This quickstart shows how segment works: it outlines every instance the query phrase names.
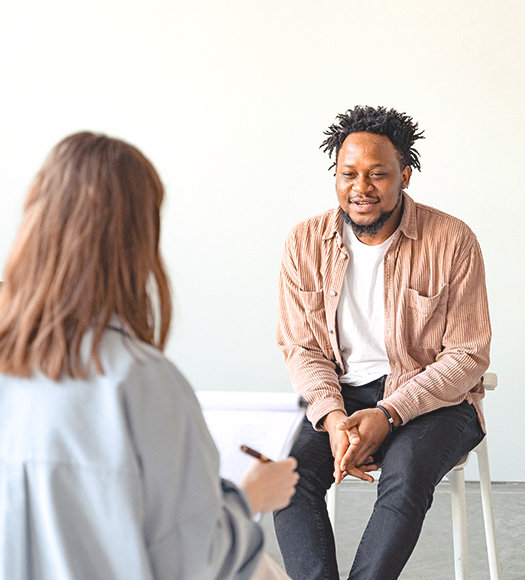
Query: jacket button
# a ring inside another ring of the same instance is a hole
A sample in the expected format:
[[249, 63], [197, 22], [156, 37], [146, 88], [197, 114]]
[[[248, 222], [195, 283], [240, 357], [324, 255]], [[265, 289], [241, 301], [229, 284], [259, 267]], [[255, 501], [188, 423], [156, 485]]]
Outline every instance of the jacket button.
[[335, 296], [338, 294], [333, 290], [331, 291], [330, 292], [330, 296]]

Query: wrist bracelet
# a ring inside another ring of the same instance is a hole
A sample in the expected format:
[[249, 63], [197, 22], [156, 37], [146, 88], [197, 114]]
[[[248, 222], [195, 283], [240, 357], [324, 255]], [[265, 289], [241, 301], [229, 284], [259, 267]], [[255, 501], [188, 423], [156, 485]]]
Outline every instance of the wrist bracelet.
[[384, 407], [378, 404], [377, 406], [376, 404], [376, 408], [380, 409], [386, 416], [388, 420], [390, 429], [390, 433], [392, 433], [395, 428], [394, 420], [388, 410]]

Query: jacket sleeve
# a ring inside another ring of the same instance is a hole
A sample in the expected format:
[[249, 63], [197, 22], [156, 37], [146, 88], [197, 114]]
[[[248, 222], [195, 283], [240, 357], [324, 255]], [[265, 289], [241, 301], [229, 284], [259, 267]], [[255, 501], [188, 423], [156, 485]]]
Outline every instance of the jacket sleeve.
[[441, 351], [436, 354], [435, 361], [413, 377], [384, 400], [392, 404], [401, 417], [404, 423], [420, 415], [442, 407], [459, 404], [466, 399], [470, 402], [475, 402], [483, 397], [482, 376], [488, 367], [491, 333], [483, 260], [480, 247], [475, 237], [472, 233], [463, 244], [452, 267], [448, 287], [448, 295], [445, 327]]
[[284, 354], [286, 366], [289, 372], [293, 388], [308, 402], [307, 416], [317, 430], [321, 430], [318, 423], [328, 413], [335, 410], [345, 412], [335, 363], [329, 356], [331, 349], [323, 300], [324, 294], [323, 289], [307, 290], [301, 286], [299, 267], [298, 242], [296, 236], [296, 230], [292, 230], [285, 244], [281, 264], [279, 280], [279, 293], [277, 339], [277, 344]]
[[218, 452], [207, 429], [197, 400], [191, 388], [175, 367], [160, 354], [159, 360], [140, 363], [129, 380], [134, 384], [127, 401], [127, 413], [131, 435], [143, 476], [143, 494], [144, 532], [153, 575], [158, 580], [181, 578], [189, 580], [244, 580], [250, 578], [262, 553], [263, 535], [261, 528], [251, 518], [251, 510], [244, 492], [231, 483], [220, 479]]

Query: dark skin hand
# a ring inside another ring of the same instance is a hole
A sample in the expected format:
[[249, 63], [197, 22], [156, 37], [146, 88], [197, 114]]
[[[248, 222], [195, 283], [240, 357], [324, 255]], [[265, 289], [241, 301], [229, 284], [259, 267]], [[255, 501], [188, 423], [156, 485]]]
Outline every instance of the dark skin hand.
[[354, 446], [359, 447], [360, 443], [360, 437], [357, 426], [338, 428], [337, 425], [346, 425], [346, 421], [351, 420], [341, 411], [333, 411], [326, 416], [324, 422], [324, 426], [329, 434], [332, 453], [334, 460], [334, 476], [336, 484], [339, 484], [346, 475], [351, 475], [362, 480], [373, 482], [373, 479], [368, 472], [377, 470], [377, 466], [372, 463], [373, 459], [370, 455], [365, 460], [358, 464], [354, 462], [346, 462], [343, 468], [343, 459], [347, 453], [351, 451]]
[[[335, 411], [327, 415], [324, 422], [324, 427], [328, 431], [334, 460], [334, 475], [337, 485], [347, 475], [351, 475], [365, 481], [374, 482], [373, 477], [368, 472], [377, 470], [377, 466], [373, 462], [373, 455], [383, 442], [390, 430], [389, 422], [385, 415], [380, 409], [372, 408], [358, 411], [347, 418], [342, 411]], [[396, 426], [402, 421], [396, 411], [388, 403], [382, 404], [390, 413]]]

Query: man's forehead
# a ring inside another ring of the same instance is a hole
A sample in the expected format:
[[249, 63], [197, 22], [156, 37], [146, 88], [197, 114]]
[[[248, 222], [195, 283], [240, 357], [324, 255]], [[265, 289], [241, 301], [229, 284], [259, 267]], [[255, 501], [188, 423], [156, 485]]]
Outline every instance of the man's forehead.
[[[353, 166], [354, 163], [352, 163], [353, 159], [342, 159], [341, 161], [341, 165], [347, 167]], [[385, 163], [370, 163], [368, 166], [371, 168], [376, 168], [385, 167], [388, 165]]]
[[373, 133], [363, 132], [356, 132], [348, 135], [345, 139], [339, 151], [338, 158], [342, 164], [350, 164], [358, 157], [361, 159], [368, 159], [371, 166], [378, 166], [390, 164], [394, 159], [398, 162], [401, 160], [400, 155], [390, 139], [386, 136]]
[[342, 147], [354, 145], [367, 146], [374, 146], [391, 147], [396, 148], [388, 136], [370, 132], [366, 132], [353, 132], [347, 135], [343, 142]]

